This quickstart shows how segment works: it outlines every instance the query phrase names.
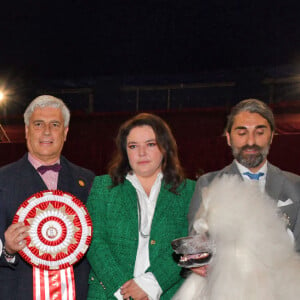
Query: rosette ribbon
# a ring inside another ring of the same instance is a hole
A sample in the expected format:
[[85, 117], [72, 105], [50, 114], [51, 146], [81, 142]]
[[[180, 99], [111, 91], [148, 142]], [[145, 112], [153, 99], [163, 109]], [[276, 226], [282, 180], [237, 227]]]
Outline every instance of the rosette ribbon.
[[13, 223], [22, 222], [26, 225], [30, 226], [29, 234], [26, 238], [26, 246], [19, 253], [23, 259], [33, 266], [33, 288], [34, 300], [71, 300], [76, 299], [73, 265], [83, 257], [87, 250], [90, 244], [92, 236], [92, 222], [87, 210], [82, 202], [73, 195], [57, 190], [47, 190], [35, 194], [23, 202], [19, 208], [13, 220]]

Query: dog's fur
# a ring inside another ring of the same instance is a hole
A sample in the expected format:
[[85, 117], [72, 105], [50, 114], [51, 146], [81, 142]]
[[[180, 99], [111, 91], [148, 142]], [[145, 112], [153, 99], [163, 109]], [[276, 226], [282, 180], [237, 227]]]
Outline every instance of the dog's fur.
[[216, 251], [209, 266], [207, 276], [203, 277], [193, 273], [185, 281], [179, 290], [174, 296], [172, 300], [294, 300], [300, 297], [300, 257], [295, 251], [290, 237], [287, 233], [285, 220], [280, 215], [276, 203], [265, 194], [260, 191], [257, 184], [251, 184], [243, 182], [236, 176], [225, 175], [220, 178], [215, 179], [211, 185], [203, 191], [203, 201], [195, 219], [194, 228], [197, 234], [192, 238], [185, 239], [173, 246], [177, 252], [195, 253], [201, 245], [201, 241], [208, 231], [210, 240], [214, 241]]

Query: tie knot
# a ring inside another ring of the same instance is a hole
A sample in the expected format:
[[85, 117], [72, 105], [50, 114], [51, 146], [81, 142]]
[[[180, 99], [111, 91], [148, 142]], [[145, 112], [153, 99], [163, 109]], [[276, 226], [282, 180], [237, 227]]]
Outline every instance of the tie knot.
[[53, 165], [43, 165], [37, 168], [37, 170], [40, 174], [44, 175], [43, 174], [49, 170], [51, 170], [55, 172], [59, 172], [61, 168], [61, 165], [57, 163]]
[[264, 174], [263, 172], [255, 173], [247, 172], [245, 172], [242, 174], [247, 176], [252, 180], [259, 180], [260, 177], [264, 175]]

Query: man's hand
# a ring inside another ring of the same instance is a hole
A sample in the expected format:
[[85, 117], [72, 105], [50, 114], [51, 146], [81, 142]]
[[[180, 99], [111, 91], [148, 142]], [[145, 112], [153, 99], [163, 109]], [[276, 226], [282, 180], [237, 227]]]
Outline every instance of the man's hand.
[[206, 265], [202, 266], [193, 268], [191, 268], [191, 272], [192, 271], [197, 274], [201, 276], [206, 277], [207, 275], [208, 265]]
[[123, 299], [145, 300], [148, 300], [148, 296], [147, 295], [136, 283], [133, 279], [129, 280], [130, 281], [125, 282], [121, 288], [121, 293], [123, 297]]
[[24, 223], [20, 223], [13, 224], [9, 226], [5, 232], [5, 248], [8, 253], [12, 255], [21, 250], [25, 247], [26, 243], [25, 239], [28, 235], [29, 226], [25, 226]]

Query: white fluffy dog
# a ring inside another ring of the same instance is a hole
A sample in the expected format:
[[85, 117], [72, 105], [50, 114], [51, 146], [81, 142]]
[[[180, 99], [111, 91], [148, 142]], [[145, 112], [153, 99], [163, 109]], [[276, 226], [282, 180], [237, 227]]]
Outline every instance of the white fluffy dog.
[[[183, 254], [195, 253], [195, 248], [200, 247], [199, 242], [207, 230], [209, 234], [209, 240], [213, 240], [216, 250], [211, 261], [206, 278], [193, 273], [185, 281], [172, 300], [294, 300], [300, 298], [300, 256], [295, 252], [291, 238], [287, 233], [285, 220], [280, 215], [275, 201], [260, 191], [257, 184], [251, 184], [243, 182], [236, 176], [225, 175], [216, 179], [203, 193], [203, 201], [199, 210], [194, 226], [198, 236], [180, 239], [176, 240], [175, 252], [179, 253], [186, 252]], [[183, 261], [187, 260], [187, 256]]]

